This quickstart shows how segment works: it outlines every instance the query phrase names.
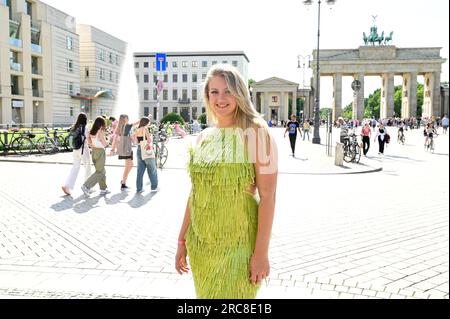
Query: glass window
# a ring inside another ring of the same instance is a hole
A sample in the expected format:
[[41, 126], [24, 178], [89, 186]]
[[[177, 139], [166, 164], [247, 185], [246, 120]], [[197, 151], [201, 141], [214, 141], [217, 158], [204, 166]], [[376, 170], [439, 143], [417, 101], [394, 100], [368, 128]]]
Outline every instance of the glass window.
[[99, 52], [99, 59], [102, 61], [106, 60], [105, 59], [105, 54], [104, 49], [100, 49]]
[[100, 68], [99, 74], [99, 78], [103, 80], [104, 80], [105, 76], [104, 73], [105, 73], [103, 68]]
[[163, 91], [163, 100], [166, 101], [168, 100], [168, 91], [169, 90], [165, 89]]
[[178, 81], [178, 74], [173, 74], [172, 77], [173, 78], [172, 81], [173, 83], [177, 83]]
[[149, 66], [149, 62], [144, 62], [143, 66], [144, 68], [148, 68]]
[[139, 68], [139, 62], [135, 62], [134, 64], [135, 68]]
[[183, 74], [182, 77], [182, 82], [185, 83], [188, 81], [188, 75], [187, 74]]
[[68, 36], [67, 38], [66, 36], [66, 47], [68, 50], [72, 50], [73, 48], [73, 40], [72, 38]]
[[156, 69], [156, 62], [153, 62], [153, 69]]
[[148, 89], [144, 89], [144, 99], [145, 101], [149, 100], [149, 90]]
[[192, 67], [198, 67], [198, 62], [196, 61], [192, 61]]
[[157, 92], [156, 88], [154, 89], [153, 90], [153, 100], [157, 100]]
[[213, 65], [217, 64], [217, 61], [212, 61], [212, 65]]
[[115, 55], [115, 61], [116, 65], [119, 65], [119, 56], [117, 55]]
[[136, 82], [139, 82], [139, 74], [136, 74]]
[[206, 73], [202, 73], [202, 80], [203, 82], [206, 78], [207, 73], [206, 75]]
[[157, 75], [153, 75], [153, 83], [156, 84], [158, 79], [157, 80]]
[[225, 61], [222, 61], [222, 64], [227, 64], [229, 62]]
[[195, 83], [197, 82], [197, 74], [195, 73], [193, 74], [192, 75], [192, 82]]
[[235, 67], [238, 67], [238, 61], [232, 61], [232, 65]]
[[177, 68], [178, 66], [178, 65], [177, 61], [172, 61], [172, 66], [173, 68]]
[[197, 99], [197, 89], [192, 89], [192, 100], [196, 101]]
[[172, 92], [172, 98], [175, 102], [178, 98], [178, 91], [177, 89], [173, 89]]
[[73, 82], [67, 82], [67, 88], [68, 94], [73, 94], [74, 84]]
[[187, 89], [182, 89], [182, 98], [183, 100], [187, 100], [188, 96]]
[[148, 74], [144, 74], [144, 78], [143, 79], [144, 83], [148, 83], [149, 81], [149, 75]]
[[164, 81], [163, 79], [164, 83], [166, 83], [168, 82], [168, 74], [164, 74]]
[[109, 71], [109, 81], [112, 82], [113, 82], [113, 72], [111, 71]]
[[67, 59], [67, 71], [69, 72], [73, 72], [73, 60], [69, 59]]
[[202, 67], [207, 67], [208, 66], [208, 62], [206, 61], [202, 61]]
[[186, 61], [182, 61], [182, 67], [187, 67], [188, 66], [188, 62]]
[[173, 107], [172, 110], [173, 113], [178, 113], [177, 107]]
[[75, 107], [71, 106], [69, 108], [69, 113], [71, 117], [74, 116], [74, 108]]

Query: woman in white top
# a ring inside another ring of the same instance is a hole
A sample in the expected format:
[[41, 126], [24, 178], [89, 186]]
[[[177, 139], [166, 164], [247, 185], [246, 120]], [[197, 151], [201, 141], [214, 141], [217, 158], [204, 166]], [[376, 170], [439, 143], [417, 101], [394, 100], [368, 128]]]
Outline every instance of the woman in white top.
[[106, 123], [103, 117], [99, 116], [96, 119], [93, 124], [88, 138], [88, 142], [91, 147], [92, 151], [92, 160], [94, 164], [95, 168], [95, 172], [90, 176], [82, 186], [82, 190], [85, 195], [89, 196], [91, 187], [92, 188], [98, 183], [100, 187], [100, 194], [103, 195], [109, 193], [107, 189], [106, 178], [105, 163], [106, 159], [105, 148], [108, 145], [105, 136]]
[[384, 154], [384, 149], [386, 141], [386, 138], [387, 132], [385, 127], [384, 124], [380, 124], [378, 128], [376, 133], [374, 142], [378, 140], [379, 147], [379, 151], [378, 153], [379, 155]]
[[71, 170], [62, 189], [66, 195], [71, 195], [71, 191], [74, 187], [80, 168], [81, 162], [83, 162], [85, 173], [85, 179], [86, 181], [91, 174], [91, 169], [90, 156], [88, 144], [87, 139], [89, 132], [87, 128], [87, 117], [85, 113], [80, 113], [77, 118], [76, 123], [72, 127], [70, 131], [73, 132], [79, 130], [80, 134], [82, 134], [82, 146], [78, 149], [73, 149], [73, 165]]

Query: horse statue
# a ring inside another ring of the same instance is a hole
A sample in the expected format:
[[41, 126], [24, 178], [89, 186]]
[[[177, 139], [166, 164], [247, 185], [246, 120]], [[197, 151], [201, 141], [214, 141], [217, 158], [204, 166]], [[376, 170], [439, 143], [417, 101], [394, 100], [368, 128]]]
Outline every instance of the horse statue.
[[365, 45], [367, 46], [369, 41], [369, 39], [366, 35], [364, 31], [363, 33], [363, 40]]
[[389, 35], [390, 36], [386, 36], [384, 40], [384, 44], [389, 44], [387, 43], [392, 42], [393, 32], [392, 30]]
[[370, 33], [368, 37], [368, 42], [369, 42], [373, 45], [374, 45], [378, 38], [377, 28], [378, 27], [374, 26], [370, 28]]
[[378, 42], [378, 45], [381, 45], [382, 41], [383, 43], [384, 37], [384, 31], [382, 31], [382, 34], [374, 40], [376, 41], [374, 42]]

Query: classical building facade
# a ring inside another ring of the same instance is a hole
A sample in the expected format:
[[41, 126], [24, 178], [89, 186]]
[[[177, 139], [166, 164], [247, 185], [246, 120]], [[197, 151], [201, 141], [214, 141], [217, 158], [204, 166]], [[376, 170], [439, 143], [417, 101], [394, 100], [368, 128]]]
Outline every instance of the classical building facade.
[[[262, 114], [265, 120], [273, 119], [287, 121], [290, 116], [289, 111], [299, 115], [301, 119], [305, 119], [310, 118], [305, 115], [303, 110], [310, 109], [311, 99], [311, 88], [303, 88], [299, 89], [299, 84], [275, 77], [273, 77], [251, 84], [252, 96], [252, 101], [257, 111]], [[303, 108], [299, 110], [297, 103], [297, 98], [302, 98], [303, 102]]]
[[[337, 119], [342, 114], [342, 76], [350, 76], [359, 81], [360, 89], [354, 92], [353, 107], [353, 119], [362, 120], [364, 113], [364, 76], [379, 76], [381, 81], [381, 95], [380, 118], [394, 117], [394, 75], [403, 76], [402, 103], [401, 115], [396, 113], [395, 115], [404, 118], [419, 116], [426, 118], [433, 116], [442, 116], [443, 107], [441, 107], [441, 87], [440, 78], [442, 65], [446, 60], [440, 56], [440, 48], [399, 48], [389, 45], [375, 46], [365, 45], [357, 49], [327, 50], [320, 50], [320, 76], [333, 76], [333, 120]], [[416, 114], [417, 106], [417, 76], [424, 76], [424, 101], [422, 114]], [[308, 117], [313, 113], [313, 106], [305, 111]], [[316, 59], [311, 62], [312, 69], [316, 70]], [[316, 50], [312, 54], [316, 58]]]
[[[98, 30], [85, 32], [88, 27], [80, 27], [81, 37], [77, 30], [75, 18], [40, 1], [32, 0], [0, 0], [0, 124], [21, 124], [27, 126], [42, 124], [66, 124], [73, 123], [79, 111], [85, 110], [84, 103], [80, 98], [84, 87], [93, 90], [86, 95], [91, 99], [105, 99], [94, 112], [100, 115], [101, 109], [108, 111], [114, 104], [113, 99], [100, 97], [99, 91], [106, 89], [114, 91], [117, 87], [117, 79], [120, 75], [120, 61], [122, 60], [124, 43]], [[96, 55], [93, 51], [103, 46], [105, 50], [104, 54], [106, 67], [99, 63], [92, 65], [89, 55]], [[89, 73], [95, 76], [95, 81], [86, 79], [86, 66], [90, 68]], [[104, 79], [97, 78], [101, 68], [104, 68]], [[112, 51], [114, 63], [108, 60]], [[111, 81], [109, 70], [113, 72]], [[115, 62], [117, 57], [119, 64]]]
[[[156, 52], [142, 53], [134, 53], [135, 72], [139, 90], [140, 108], [140, 116], [145, 116], [150, 115], [155, 119], [159, 120], [168, 113], [174, 112], [180, 114], [185, 121], [189, 121], [205, 112], [205, 106], [203, 102], [203, 83], [206, 77], [208, 71], [211, 66], [220, 63], [230, 64], [237, 68], [243, 76], [245, 81], [248, 82], [248, 66], [249, 60], [243, 51], [222, 51], [218, 52], [166, 52], [166, 72], [157, 73], [156, 68]], [[163, 87], [159, 97], [155, 84], [158, 80], [158, 76], [162, 79]]]

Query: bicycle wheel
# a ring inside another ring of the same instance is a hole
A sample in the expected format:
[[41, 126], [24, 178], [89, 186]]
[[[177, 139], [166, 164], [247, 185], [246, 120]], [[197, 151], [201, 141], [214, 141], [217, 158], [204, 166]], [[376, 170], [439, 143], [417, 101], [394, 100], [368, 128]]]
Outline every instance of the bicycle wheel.
[[33, 142], [27, 137], [18, 137], [12, 142], [11, 147], [15, 154], [22, 155], [29, 155], [32, 153], [33, 147]]
[[168, 150], [166, 146], [164, 145], [161, 146], [158, 151], [159, 165], [160, 168], [163, 168], [167, 160], [168, 156]]
[[46, 136], [39, 138], [36, 144], [38, 151], [42, 154], [50, 154], [52, 151], [54, 145], [53, 144]]
[[353, 157], [352, 150], [351, 152], [350, 145], [346, 144], [344, 146], [344, 156], [343, 158], [345, 162], [350, 163], [352, 161]]
[[353, 162], [358, 163], [359, 163], [361, 155], [361, 150], [360, 148], [357, 144], [353, 146], [353, 151], [354, 155]]

